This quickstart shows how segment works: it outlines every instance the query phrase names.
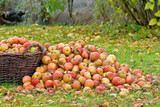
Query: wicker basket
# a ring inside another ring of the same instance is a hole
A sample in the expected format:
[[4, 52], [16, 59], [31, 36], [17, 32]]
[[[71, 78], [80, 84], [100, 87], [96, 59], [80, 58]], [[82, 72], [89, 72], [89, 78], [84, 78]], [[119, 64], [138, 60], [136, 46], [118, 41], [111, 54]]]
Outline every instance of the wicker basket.
[[[28, 46], [24, 51], [23, 53], [0, 53], [0, 82], [3, 83], [1, 82], [6, 82], [10, 83], [15, 82], [20, 84], [22, 81], [23, 76], [28, 75], [30, 75], [31, 76], [34, 72], [37, 66], [38, 67], [40, 65], [41, 61], [41, 59], [43, 55], [44, 54], [46, 49], [41, 47], [41, 46], [37, 44], [33, 44], [33, 45]], [[38, 51], [33, 53], [28, 53], [28, 49], [32, 48], [30, 47], [38, 47]]]

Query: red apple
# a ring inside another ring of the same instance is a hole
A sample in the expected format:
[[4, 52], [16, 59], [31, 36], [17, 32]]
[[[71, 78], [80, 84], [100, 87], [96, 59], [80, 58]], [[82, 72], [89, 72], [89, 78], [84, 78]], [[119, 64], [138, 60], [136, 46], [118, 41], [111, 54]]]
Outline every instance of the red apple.
[[99, 48], [97, 50], [99, 54], [100, 52], [100, 54], [107, 51], [103, 48]]
[[80, 60], [76, 58], [72, 58], [71, 63], [74, 65], [78, 65], [81, 61]]
[[77, 75], [76, 74], [75, 72], [70, 72], [70, 71], [66, 74], [70, 74], [72, 77], [73, 78], [75, 79]]
[[64, 69], [67, 71], [71, 71], [73, 68], [73, 64], [69, 62], [68, 62], [64, 64]]
[[94, 86], [94, 81], [90, 79], [87, 79], [85, 82], [84, 86], [87, 87], [93, 88]]
[[62, 80], [63, 76], [63, 73], [60, 71], [56, 70], [53, 74], [53, 79], [56, 80]]
[[48, 70], [56, 70], [57, 66], [55, 63], [49, 63], [47, 67]]
[[44, 83], [39, 83], [34, 87], [39, 88], [44, 88], [44, 86], [45, 88]]
[[104, 72], [108, 72], [111, 71], [112, 67], [108, 65], [109, 66], [104, 66], [103, 70]]
[[94, 61], [95, 65], [97, 66], [101, 66], [102, 64], [102, 60], [100, 59], [98, 59]]
[[79, 69], [81, 70], [86, 67], [87, 67], [87, 63], [83, 62], [82, 61], [79, 65]]
[[96, 89], [96, 91], [104, 91], [105, 88], [101, 86], [97, 86]]
[[24, 88], [30, 91], [34, 89], [34, 86], [30, 84], [31, 85], [28, 85]]
[[101, 79], [100, 75], [98, 74], [94, 74], [92, 77], [93, 81], [94, 80], [100, 81]]
[[86, 71], [88, 72], [84, 72], [84, 77], [87, 79], [91, 79], [91, 75], [90, 72]]
[[81, 55], [83, 51], [82, 47], [79, 47], [79, 46], [74, 49], [74, 54], [77, 55]]
[[52, 74], [49, 72], [44, 72], [46, 73], [42, 74], [42, 79], [44, 82], [48, 80], [52, 80], [53, 78]]
[[93, 61], [94, 61], [100, 58], [100, 54], [97, 52], [92, 52], [90, 55], [90, 60]]
[[82, 58], [88, 59], [89, 57], [89, 53], [87, 51], [83, 51], [82, 56], [81, 54]]
[[124, 67], [128, 73], [129, 69], [129, 66], [126, 64], [124, 63], [120, 65], [120, 67]]
[[94, 81], [94, 85], [97, 86], [99, 85], [100, 81], [94, 80], [92, 81]]
[[28, 82], [32, 81], [31, 80], [31, 77], [27, 75], [23, 77], [22, 80], [23, 83]]
[[100, 75], [104, 74], [103, 73], [103, 69], [99, 67], [99, 68], [96, 69], [96, 73], [98, 73]]
[[83, 86], [86, 80], [86, 78], [82, 76], [81, 75], [78, 79], [79, 83], [80, 82]]
[[62, 84], [61, 84], [60, 80], [54, 80], [53, 83], [53, 88], [55, 85], [56, 88], [61, 87]]
[[39, 82], [40, 84], [40, 80], [36, 78], [32, 78], [31, 81], [31, 85], [36, 86]]
[[93, 45], [89, 45], [88, 48], [88, 50], [92, 52], [96, 52], [97, 50], [97, 48]]
[[43, 56], [42, 59], [42, 63], [47, 64], [49, 64], [51, 62], [51, 58], [48, 56]]
[[49, 89], [48, 94], [53, 94], [55, 91], [54, 90], [50, 90]]
[[80, 90], [81, 88], [81, 83], [79, 81], [75, 80], [72, 85], [73, 89]]
[[137, 84], [141, 87], [143, 87], [146, 83], [143, 81], [139, 81]]
[[113, 63], [109, 60], [104, 60], [102, 63], [103, 68], [105, 66], [111, 66], [112, 64]]
[[31, 45], [31, 43], [29, 42], [27, 42], [23, 44], [23, 47], [27, 48], [27, 47]]
[[119, 77], [114, 77], [112, 81], [112, 84], [116, 86], [124, 84], [123, 83], [123, 82], [121, 78]]
[[71, 62], [72, 58], [73, 57], [67, 57], [66, 60], [67, 62]]
[[107, 71], [107, 76], [109, 79], [110, 80], [111, 80], [118, 75], [116, 74], [118, 73], [108, 72]]
[[24, 88], [28, 86], [29, 85], [31, 85], [31, 83], [32, 82], [28, 81], [24, 83], [23, 86]]
[[126, 81], [129, 85], [130, 84], [135, 81], [135, 77], [133, 75], [129, 75], [126, 77]]
[[135, 69], [133, 72], [134, 76], [135, 75], [138, 73], [142, 74], [142, 71], [139, 69]]
[[49, 80], [45, 81], [45, 86], [46, 88], [50, 88], [53, 87], [53, 81], [52, 80]]
[[79, 43], [81, 46], [82, 47], [86, 46], [85, 45], [85, 42], [83, 40], [79, 40], [75, 43]]

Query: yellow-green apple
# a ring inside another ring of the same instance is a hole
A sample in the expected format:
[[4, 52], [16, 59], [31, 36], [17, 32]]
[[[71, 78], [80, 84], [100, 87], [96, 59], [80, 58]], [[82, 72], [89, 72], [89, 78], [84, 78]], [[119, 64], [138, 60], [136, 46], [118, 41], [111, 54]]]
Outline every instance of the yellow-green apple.
[[85, 67], [87, 67], [87, 63], [83, 62], [82, 61], [79, 65], [79, 69], [81, 70]]
[[98, 74], [94, 74], [92, 77], [93, 81], [94, 80], [100, 81], [101, 80], [101, 76]]
[[84, 77], [87, 79], [91, 79], [91, 75], [90, 72], [86, 71], [88, 72], [84, 72]]
[[108, 72], [107, 71], [107, 76], [109, 79], [110, 80], [111, 80], [118, 75], [116, 74], [118, 73]]
[[124, 67], [128, 73], [129, 69], [129, 66], [126, 64], [124, 63], [120, 65], [120, 67]]
[[27, 75], [23, 77], [22, 80], [23, 83], [28, 82], [32, 81], [31, 80], [31, 77]]
[[30, 91], [34, 89], [34, 86], [30, 84], [31, 85], [28, 85], [24, 88]]
[[111, 62], [113, 65], [115, 62], [114, 60], [113, 57], [109, 57], [109, 56], [105, 59]]
[[34, 87], [37, 88], [44, 88], [44, 86], [45, 88], [44, 83], [39, 83]]
[[56, 70], [53, 74], [53, 79], [56, 80], [62, 80], [63, 76], [63, 73], [60, 71]]
[[54, 50], [53, 53], [55, 53], [59, 58], [59, 55], [62, 53], [58, 50]]
[[87, 87], [93, 88], [94, 86], [94, 81], [90, 79], [87, 79], [85, 82], [84, 86]]
[[48, 49], [49, 52], [52, 53], [56, 50], [56, 46], [49, 46]]
[[42, 74], [42, 78], [43, 82], [44, 82], [48, 80], [52, 80], [53, 78], [52, 74], [50, 72], [46, 72]]
[[6, 44], [1, 44], [0, 47], [0, 51], [4, 51], [3, 52], [7, 50], [8, 49], [8, 45]]
[[82, 76], [81, 75], [78, 79], [79, 83], [80, 82], [83, 86], [86, 80], [86, 78]]
[[110, 83], [110, 80], [107, 78], [102, 78], [101, 81], [102, 84], [106, 84], [105, 85]]
[[74, 49], [73, 53], [76, 55], [81, 55], [83, 51], [83, 48], [78, 46]]
[[28, 86], [29, 85], [31, 85], [31, 83], [32, 82], [28, 81], [24, 83], [23, 86], [24, 88]]
[[87, 63], [88, 66], [90, 62], [91, 63], [92, 62], [88, 59], [83, 59], [83, 62]]
[[96, 52], [97, 50], [97, 48], [93, 45], [89, 45], [87, 49], [92, 52]]
[[112, 57], [115, 63], [117, 60], [117, 59], [115, 55], [111, 54], [109, 55], [108, 56], [108, 57]]
[[118, 72], [118, 76], [122, 78], [126, 78], [127, 75], [126, 72], [125, 72], [121, 70], [121, 71]]
[[94, 61], [100, 58], [100, 54], [97, 52], [92, 52], [90, 55], [90, 60], [93, 61]]
[[112, 63], [110, 60], [104, 60], [102, 64], [103, 68], [105, 66], [109, 66], [110, 65], [111, 67]]
[[103, 73], [103, 69], [99, 67], [96, 69], [96, 73], [98, 73], [100, 75], [104, 74]]
[[135, 77], [132, 75], [128, 75], [126, 78], [126, 83], [130, 84], [135, 81]]
[[73, 89], [80, 90], [81, 88], [81, 83], [77, 80], [75, 80], [72, 85]]
[[66, 57], [66, 61], [69, 62], [71, 62], [72, 58], [73, 57]]
[[33, 78], [41, 79], [42, 75], [40, 72], [36, 72], [32, 75], [32, 79]]
[[67, 90], [71, 90], [72, 88], [72, 86], [68, 83], [64, 85], [64, 89]]
[[73, 77], [72, 78], [76, 79], [76, 75], [77, 76], [75, 72], [68, 71], [70, 72], [66, 73], [69, 74]]
[[48, 70], [56, 70], [57, 68], [57, 64], [53, 63], [49, 63], [47, 67]]
[[67, 55], [71, 54], [72, 50], [70, 46], [65, 46], [63, 49], [63, 54]]
[[54, 80], [53, 83], [53, 87], [57, 87], [55, 88], [61, 87], [61, 85], [62, 85], [60, 80]]
[[72, 59], [75, 55], [72, 53], [68, 55], [68, 57], [72, 57]]
[[44, 46], [45, 47], [48, 49], [51, 45], [52, 47], [52, 44], [50, 43], [45, 43]]
[[81, 56], [83, 57], [81, 58], [88, 59], [89, 57], [89, 53], [87, 51], [83, 51]]
[[112, 84], [116, 86], [124, 84], [123, 83], [123, 82], [122, 78], [118, 77], [114, 77], [112, 81]]
[[90, 66], [89, 65], [88, 70], [91, 74], [92, 75], [96, 74], [96, 67], [92, 66]]
[[103, 69], [104, 72], [107, 72], [111, 71], [112, 68], [109, 64], [108, 66], [104, 66]]
[[107, 51], [103, 48], [99, 48], [97, 50], [99, 54], [100, 52], [100, 54]]
[[43, 67], [41, 66], [36, 68], [36, 72], [44, 73], [45, 71]]
[[66, 59], [62, 58], [61, 57], [58, 61], [58, 65], [61, 66], [59, 65], [64, 65], [66, 63]]
[[143, 87], [146, 83], [143, 81], [139, 81], [137, 84], [141, 87]]
[[44, 82], [46, 83], [44, 84], [46, 88], [52, 88], [53, 86], [53, 81], [52, 80], [48, 80]]
[[62, 58], [66, 59], [66, 55], [62, 54], [60, 54], [59, 57], [59, 59]]
[[42, 59], [42, 63], [45, 64], [49, 64], [51, 62], [51, 58], [48, 56], [43, 56]]
[[73, 68], [73, 64], [69, 62], [68, 62], [64, 64], [64, 69], [67, 71], [71, 71]]
[[78, 65], [74, 65], [72, 71], [72, 72], [77, 73], [80, 71], [79, 68], [79, 66]]
[[102, 60], [100, 59], [98, 59], [94, 61], [94, 64], [97, 66], [101, 66], [102, 64]]
[[84, 47], [85, 46], [85, 42], [83, 40], [79, 40], [75, 43], [77, 43], [81, 44], [81, 47]]
[[36, 78], [32, 78], [31, 81], [31, 85], [36, 86], [39, 82], [40, 84], [40, 80]]
[[72, 76], [69, 74], [65, 74], [63, 77], [64, 82], [68, 83], [69, 82], [72, 80]]

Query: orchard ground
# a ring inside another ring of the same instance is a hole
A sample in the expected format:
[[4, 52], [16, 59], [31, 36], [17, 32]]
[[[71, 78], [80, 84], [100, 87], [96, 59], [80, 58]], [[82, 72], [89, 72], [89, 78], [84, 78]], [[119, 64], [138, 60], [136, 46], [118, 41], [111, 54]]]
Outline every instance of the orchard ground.
[[[29, 39], [29, 40], [33, 40], [41, 42], [42, 44], [48, 42], [52, 44], [52, 45], [60, 43], [68, 43], [71, 41], [84, 40], [86, 44], [90, 44], [94, 45], [98, 48], [105, 48], [108, 55], [109, 54], [113, 54], [117, 56], [117, 61], [121, 63], [127, 63], [131, 69], [139, 69], [143, 70], [145, 74], [151, 74], [160, 77], [160, 32], [159, 28], [149, 29], [137, 25], [133, 25], [129, 24], [126, 26], [121, 25], [113, 26], [109, 24], [103, 25], [93, 24], [95, 25], [79, 26], [80, 25], [72, 26], [61, 26], [57, 25], [51, 26], [28, 25], [24, 26], [25, 25], [13, 26], [0, 26], [0, 40], [7, 39], [14, 36], [25, 37]], [[57, 91], [52, 95], [42, 93], [36, 94], [31, 94], [17, 93], [13, 91], [17, 84], [1, 83], [0, 94], [0, 105], [5, 106], [21, 106], [25, 105], [29, 107], [32, 106], [51, 106], [55, 105], [60, 106], [106, 106], [121, 106], [123, 107], [143, 105], [148, 106], [156, 107], [160, 106], [160, 86], [159, 81], [158, 83], [150, 87], [149, 92], [144, 89], [135, 90], [125, 97], [121, 97], [116, 93], [111, 93], [107, 91], [101, 92], [97, 92], [93, 90], [84, 92], [79, 95], [76, 94], [74, 90], [66, 91], [60, 91], [62, 90]], [[5, 101], [4, 97], [7, 95], [7, 91], [10, 97], [9, 101]]]

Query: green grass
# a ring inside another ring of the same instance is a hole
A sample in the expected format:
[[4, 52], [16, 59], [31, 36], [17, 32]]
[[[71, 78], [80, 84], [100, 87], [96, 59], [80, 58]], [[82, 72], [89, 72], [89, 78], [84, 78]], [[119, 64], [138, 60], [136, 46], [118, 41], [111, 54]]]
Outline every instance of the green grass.
[[[79, 26], [80, 25], [74, 26], [56, 26], [58, 25], [50, 26], [32, 26], [28, 25], [6, 26], [0, 26], [0, 40], [15, 36], [24, 37], [28, 38], [29, 40], [33, 40], [38, 41], [42, 43], [49, 42], [53, 44], [64, 43], [68, 43], [71, 41], [76, 41], [80, 39], [85, 40], [87, 46], [89, 44], [95, 45], [98, 49], [100, 47], [106, 49], [107, 54], [115, 54], [117, 57], [117, 61], [121, 63], [127, 63], [131, 69], [139, 69], [144, 70], [145, 74], [149, 73], [150, 74], [156, 75], [160, 74], [160, 34], [158, 28], [153, 29], [149, 29], [142, 27], [132, 25], [124, 26], [101, 25], [93, 24], [95, 25]], [[94, 92], [82, 93], [82, 95], [76, 95], [74, 91], [66, 92], [57, 91], [54, 95], [42, 94], [31, 94], [31, 95], [20, 93], [16, 93], [13, 90], [16, 85], [14, 83], [13, 85], [5, 83], [0, 85], [7, 88], [7, 90], [1, 88], [0, 93], [2, 93], [0, 97], [1, 98], [0, 103], [1, 106], [18, 106], [20, 107], [25, 105], [27, 107], [35, 106], [36, 107], [53, 106], [53, 105], [58, 107], [65, 106], [97, 106], [102, 105], [119, 106], [126, 107], [131, 106], [140, 102], [144, 105], [148, 107], [153, 106], [151, 107], [156, 107], [160, 106], [159, 100], [160, 96], [160, 90], [159, 84], [153, 87], [153, 90], [150, 90], [150, 92], [145, 94], [143, 90], [139, 90], [132, 92], [129, 96], [125, 97], [121, 97], [114, 93], [116, 96], [113, 95], [109, 92]], [[9, 89], [12, 93], [14, 98], [7, 102], [4, 101], [4, 97]], [[138, 97], [141, 100], [137, 101]]]

